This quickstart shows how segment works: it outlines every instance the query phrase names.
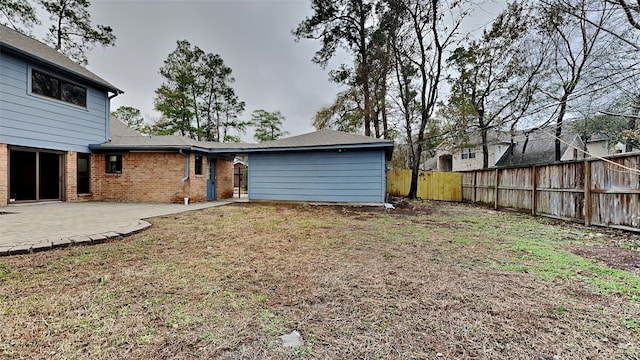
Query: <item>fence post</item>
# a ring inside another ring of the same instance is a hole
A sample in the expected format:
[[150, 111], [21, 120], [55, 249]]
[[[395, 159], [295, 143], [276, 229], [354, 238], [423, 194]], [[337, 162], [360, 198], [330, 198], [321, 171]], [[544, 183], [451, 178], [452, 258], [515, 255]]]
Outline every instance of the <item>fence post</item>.
[[584, 215], [585, 217], [584, 222], [585, 226], [591, 226], [592, 209], [591, 192], [592, 188], [591, 177], [591, 163], [585, 159], [583, 168], [584, 174], [584, 200], [583, 204], [584, 208]]
[[531, 205], [532, 207], [531, 212], [532, 216], [536, 216], [537, 198], [536, 194], [537, 190], [537, 174], [536, 167], [534, 164], [531, 169], [532, 192], [531, 195]]
[[500, 207], [498, 206], [499, 202], [498, 190], [499, 182], [499, 169], [496, 169], [495, 172], [495, 178], [494, 197], [495, 203], [494, 208], [497, 209]]

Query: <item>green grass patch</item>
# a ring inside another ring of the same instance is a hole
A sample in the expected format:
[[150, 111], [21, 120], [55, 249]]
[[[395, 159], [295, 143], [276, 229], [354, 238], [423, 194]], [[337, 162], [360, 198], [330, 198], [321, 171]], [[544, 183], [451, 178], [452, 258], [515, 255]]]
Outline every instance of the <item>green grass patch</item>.
[[563, 249], [564, 241], [558, 241], [557, 235], [550, 238], [542, 236], [512, 237], [505, 237], [505, 241], [499, 248], [515, 250], [518, 254], [510, 256], [508, 264], [498, 266], [501, 270], [533, 272], [546, 281], [553, 281], [560, 279], [567, 281], [584, 281], [592, 285], [594, 293], [609, 295], [614, 294], [620, 294], [636, 300], [640, 298], [640, 277], [634, 275], [623, 270], [613, 269], [603, 265], [596, 264], [592, 260], [583, 258]]

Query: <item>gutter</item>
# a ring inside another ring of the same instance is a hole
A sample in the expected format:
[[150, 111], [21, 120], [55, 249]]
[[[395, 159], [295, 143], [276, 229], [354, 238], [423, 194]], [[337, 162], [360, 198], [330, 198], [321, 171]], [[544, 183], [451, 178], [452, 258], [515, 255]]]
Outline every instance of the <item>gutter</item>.
[[102, 146], [105, 144], [90, 144], [89, 147], [92, 151], [104, 152], [109, 151], [175, 151], [177, 147], [180, 154], [187, 155], [182, 150], [186, 150], [211, 154], [228, 154], [247, 153], [245, 154], [272, 152], [295, 151], [332, 150], [367, 149], [383, 149], [390, 152], [394, 147], [394, 142], [382, 142], [378, 143], [350, 144], [315, 145], [297, 146], [261, 147], [257, 146], [245, 147], [213, 148], [194, 146], [166, 145], [112, 145]]
[[183, 155], [185, 156], [185, 177], [181, 179], [181, 184], [184, 185], [185, 183], [189, 178], [189, 154], [183, 152], [183, 149], [179, 149], [178, 152]]
[[[48, 66], [80, 78], [85, 81], [92, 83], [113, 92], [120, 94], [124, 93], [124, 92], [100, 77], [86, 68], [83, 67], [83, 69], [97, 78], [92, 78], [92, 77], [68, 66], [59, 63], [54, 60], [50, 60], [43, 57], [19, 48], [3, 41], [0, 41], [0, 47], [4, 48], [22, 57], [26, 57], [36, 61], [43, 65]], [[73, 61], [68, 58], [65, 56], [66, 60]]]
[[120, 90], [115, 91], [112, 95], [108, 96], [109, 101], [110, 100], [121, 94], [125, 93], [124, 92]]

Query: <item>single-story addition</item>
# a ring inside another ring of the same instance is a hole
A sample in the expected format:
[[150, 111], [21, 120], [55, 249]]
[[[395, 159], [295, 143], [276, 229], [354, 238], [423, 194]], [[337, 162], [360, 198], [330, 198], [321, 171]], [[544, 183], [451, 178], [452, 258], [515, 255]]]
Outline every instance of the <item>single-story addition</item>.
[[[191, 202], [197, 202], [228, 198], [233, 195], [233, 164], [234, 154], [228, 150], [235, 144], [204, 142], [180, 136], [145, 136], [130, 128], [116, 118], [110, 120], [110, 139], [102, 143], [88, 145], [93, 153], [91, 175], [92, 181], [91, 196], [93, 200], [108, 201], [152, 202], [183, 202], [186, 197]], [[214, 154], [209, 153], [215, 148], [224, 148], [225, 152]]]
[[248, 195], [250, 200], [277, 200], [294, 201], [384, 203], [386, 194], [386, 163], [391, 157], [394, 145], [392, 141], [379, 139], [326, 129], [311, 133], [259, 144], [252, 149], [248, 149]]
[[177, 136], [144, 136], [129, 128], [116, 119], [111, 119], [111, 139], [105, 143], [89, 145], [95, 157], [94, 164], [99, 164], [92, 174], [93, 196], [95, 200], [131, 201], [182, 202], [186, 196], [193, 202], [229, 198], [233, 196], [234, 178], [233, 159], [239, 155], [248, 155], [248, 198], [253, 201], [260, 200], [330, 202], [355, 202], [384, 203], [386, 192], [386, 162], [392, 154], [393, 142], [331, 130], [323, 130], [275, 141], [257, 144], [204, 142]]

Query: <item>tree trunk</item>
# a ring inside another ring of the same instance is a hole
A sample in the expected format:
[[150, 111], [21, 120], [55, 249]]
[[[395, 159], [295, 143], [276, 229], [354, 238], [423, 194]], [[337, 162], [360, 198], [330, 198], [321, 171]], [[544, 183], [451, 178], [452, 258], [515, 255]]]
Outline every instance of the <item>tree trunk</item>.
[[364, 9], [363, 10], [364, 5], [360, 1], [361, 11], [359, 22], [360, 41], [359, 48], [362, 63], [361, 66], [362, 75], [360, 80], [363, 86], [364, 104], [364, 136], [371, 136], [371, 125], [370, 92], [369, 79], [370, 73], [368, 61], [368, 51], [366, 41], [366, 20]]
[[[629, 136], [626, 141], [625, 148], [625, 152], [629, 152], [633, 151], [633, 140], [632, 142]], [[632, 117], [628, 120], [628, 129], [629, 131], [633, 131], [636, 127], [636, 119]]]
[[[640, 95], [637, 95], [635, 100], [632, 106], [632, 110], [633, 115], [640, 115]], [[636, 124], [637, 124], [636, 118], [632, 117], [630, 117], [628, 121], [628, 130], [633, 132], [636, 128]], [[631, 139], [627, 138], [625, 146], [625, 152], [629, 152], [633, 151], [633, 145]]]
[[567, 92], [561, 97], [561, 103], [555, 130], [555, 161], [558, 162], [560, 161], [562, 156], [561, 149], [561, 140], [563, 121], [564, 116], [566, 112], [567, 101], [569, 96]]
[[380, 110], [378, 107], [375, 112], [375, 116], [373, 117], [374, 123], [374, 128], [375, 138], [379, 138], [381, 137], [380, 128]]
[[[422, 141], [419, 140], [414, 156], [411, 177], [410, 189], [407, 197], [410, 199], [417, 199], [417, 192], [419, 172], [419, 168], [421, 156], [423, 149]], [[419, 136], [420, 139], [423, 136]]]
[[383, 130], [382, 137], [385, 139], [389, 139], [388, 125], [388, 121], [386, 109], [386, 104], [384, 100], [383, 101], [382, 114], [382, 118]]
[[482, 148], [483, 154], [483, 169], [487, 169], [489, 166], [488, 135], [488, 129], [484, 128], [481, 131]]

